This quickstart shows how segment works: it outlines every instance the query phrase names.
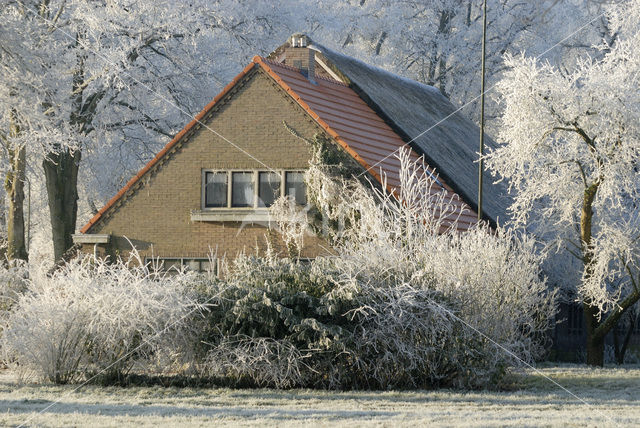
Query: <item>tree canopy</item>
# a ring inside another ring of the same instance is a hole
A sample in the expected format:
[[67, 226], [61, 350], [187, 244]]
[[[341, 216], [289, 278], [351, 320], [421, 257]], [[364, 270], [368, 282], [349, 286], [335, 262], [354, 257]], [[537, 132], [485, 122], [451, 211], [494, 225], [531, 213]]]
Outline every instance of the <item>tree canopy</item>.
[[[613, 6], [606, 12], [615, 44], [604, 42], [598, 45], [602, 57], [587, 56], [581, 59], [570, 69], [563, 69], [524, 55], [507, 55], [506, 64], [509, 68], [498, 86], [504, 109], [499, 137], [503, 145], [488, 155], [489, 166], [495, 173], [509, 181], [515, 199], [512, 208], [515, 224], [525, 226], [536, 233], [547, 245], [558, 250], [571, 252], [582, 262], [581, 279], [578, 284], [571, 284], [584, 305], [589, 340], [595, 347], [601, 347], [604, 337], [617, 321], [640, 297], [640, 212], [637, 205], [640, 195], [639, 157], [640, 153], [640, 8], [640, 2], [635, 0], [622, 5]], [[588, 361], [597, 364], [602, 364], [602, 349], [591, 351]]]

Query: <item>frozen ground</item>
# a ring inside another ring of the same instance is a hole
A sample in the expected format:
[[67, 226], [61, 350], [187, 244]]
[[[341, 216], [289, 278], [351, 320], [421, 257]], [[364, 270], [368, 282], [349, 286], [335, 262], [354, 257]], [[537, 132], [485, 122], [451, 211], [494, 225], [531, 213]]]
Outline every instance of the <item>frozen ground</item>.
[[108, 426], [121, 428], [127, 426], [209, 426], [213, 425], [256, 426], [414, 426], [640, 426], [640, 367], [589, 369], [579, 366], [543, 367], [542, 372], [588, 403], [582, 402], [559, 388], [539, 374], [529, 371], [519, 380], [520, 388], [510, 392], [460, 392], [447, 390], [398, 392], [334, 392], [303, 390], [293, 391], [171, 388], [155, 387], [107, 388], [91, 386], [75, 390], [78, 386], [57, 386], [19, 383], [11, 372], [0, 372], [0, 426]]

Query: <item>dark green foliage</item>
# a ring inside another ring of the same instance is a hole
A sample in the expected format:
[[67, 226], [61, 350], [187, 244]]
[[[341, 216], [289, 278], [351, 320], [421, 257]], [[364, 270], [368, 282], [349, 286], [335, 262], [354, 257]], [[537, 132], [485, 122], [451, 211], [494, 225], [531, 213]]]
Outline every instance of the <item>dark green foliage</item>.
[[[341, 338], [344, 334], [343, 329], [350, 327], [347, 318], [342, 315], [349, 309], [346, 302], [340, 302], [333, 298], [330, 292], [332, 288], [330, 275], [320, 275], [317, 268], [309, 264], [287, 260], [272, 260], [269, 264], [257, 258], [244, 258], [242, 269], [235, 269], [230, 278], [219, 288], [221, 283], [214, 287], [213, 292], [222, 291], [213, 301], [208, 314], [208, 336], [202, 340], [210, 344], [214, 344], [224, 337], [242, 335], [254, 338], [266, 337], [278, 340], [287, 340], [300, 349], [328, 349], [334, 340]], [[337, 311], [340, 306], [341, 312]]]

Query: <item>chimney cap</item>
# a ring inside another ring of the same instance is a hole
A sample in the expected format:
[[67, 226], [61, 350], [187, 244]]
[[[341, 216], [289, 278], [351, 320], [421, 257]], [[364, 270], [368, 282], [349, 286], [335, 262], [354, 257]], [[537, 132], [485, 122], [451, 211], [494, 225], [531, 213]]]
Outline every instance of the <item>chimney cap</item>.
[[294, 33], [290, 38], [290, 43], [291, 47], [300, 47], [304, 48], [308, 46], [310, 42], [310, 40], [308, 36], [307, 36], [303, 33]]

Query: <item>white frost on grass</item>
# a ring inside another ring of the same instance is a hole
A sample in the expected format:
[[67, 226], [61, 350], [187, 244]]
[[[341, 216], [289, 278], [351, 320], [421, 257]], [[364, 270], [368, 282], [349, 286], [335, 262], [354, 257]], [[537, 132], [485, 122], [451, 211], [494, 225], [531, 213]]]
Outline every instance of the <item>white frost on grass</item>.
[[[18, 383], [10, 371], [0, 374], [0, 426], [17, 425], [26, 422], [30, 426], [208, 426], [212, 424], [234, 426], [484, 426], [600, 426], [640, 426], [640, 367], [595, 369], [567, 365], [542, 368], [540, 373], [528, 371], [519, 379], [520, 390], [501, 392], [486, 391], [464, 392], [445, 390], [428, 391], [344, 392], [301, 390], [280, 391], [265, 389], [251, 390], [144, 387], [125, 388], [88, 386], [76, 391], [74, 386], [58, 386]], [[545, 376], [550, 377], [589, 403], [584, 404], [553, 385]], [[38, 413], [57, 400], [61, 401], [42, 413]]]

